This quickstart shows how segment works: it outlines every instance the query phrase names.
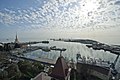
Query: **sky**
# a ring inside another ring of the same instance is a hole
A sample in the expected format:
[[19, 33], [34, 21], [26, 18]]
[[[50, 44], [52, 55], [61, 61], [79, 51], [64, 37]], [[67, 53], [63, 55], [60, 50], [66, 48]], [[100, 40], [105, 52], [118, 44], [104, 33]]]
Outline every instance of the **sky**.
[[112, 36], [111, 38], [115, 36], [116, 36], [116, 39], [114, 40], [118, 39], [120, 32], [120, 0], [0, 0], [0, 38], [10, 38], [14, 36], [15, 36], [16, 32], [18, 33], [20, 37], [30, 37], [37, 38], [38, 36], [42, 36], [41, 38], [46, 37], [44, 36], [53, 37], [62, 37], [62, 36], [66, 37], [66, 36], [70, 38], [74, 37], [79, 38], [82, 36], [88, 38], [86, 37], [105, 36], [103, 35], [109, 36], [113, 35]]

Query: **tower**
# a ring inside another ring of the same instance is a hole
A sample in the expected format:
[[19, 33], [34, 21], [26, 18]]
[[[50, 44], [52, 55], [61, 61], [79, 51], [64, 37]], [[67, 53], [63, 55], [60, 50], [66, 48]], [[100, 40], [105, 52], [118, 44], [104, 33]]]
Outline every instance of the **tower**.
[[55, 64], [53, 69], [51, 73], [50, 72], [50, 76], [54, 78], [54, 80], [69, 80], [70, 73], [69, 68], [66, 62], [65, 61], [64, 57], [61, 55], [59, 55], [61, 56], [57, 59], [56, 64]]
[[19, 43], [18, 37], [16, 32], [16, 36], [14, 44], [15, 43]]

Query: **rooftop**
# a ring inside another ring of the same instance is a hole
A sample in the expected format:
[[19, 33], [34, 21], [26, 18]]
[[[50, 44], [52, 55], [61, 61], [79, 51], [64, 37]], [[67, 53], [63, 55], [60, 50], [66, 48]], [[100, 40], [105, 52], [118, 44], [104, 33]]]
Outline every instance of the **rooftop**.
[[51, 77], [47, 75], [47, 73], [42, 72], [39, 74], [34, 78], [30, 80], [51, 80]]
[[49, 75], [52, 77], [57, 78], [55, 79], [60, 79], [64, 80], [68, 73], [69, 68], [65, 61], [64, 57], [62, 56], [60, 56], [57, 60], [55, 65], [53, 69], [51, 74]]

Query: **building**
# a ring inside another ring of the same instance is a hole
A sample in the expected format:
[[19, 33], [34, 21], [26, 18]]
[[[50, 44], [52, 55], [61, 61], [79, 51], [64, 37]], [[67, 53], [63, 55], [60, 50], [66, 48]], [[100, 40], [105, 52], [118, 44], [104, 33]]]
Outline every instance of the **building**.
[[16, 33], [16, 37], [14, 42], [15, 44], [14, 48], [21, 48], [20, 42], [19, 42], [17, 34]]
[[54, 66], [54, 67], [51, 72], [47, 74], [48, 73], [44, 73], [42, 72], [35, 77], [36, 78], [30, 79], [33, 80], [70, 80], [70, 72], [71, 70], [65, 61], [64, 57], [62, 56], [58, 57], [58, 58], [55, 65]]
[[51, 73], [50, 72], [50, 76], [54, 79], [52, 80], [69, 80], [70, 76], [70, 69], [65, 61], [64, 57], [62, 56], [60, 56], [57, 60], [55, 65]]
[[49, 74], [42, 72], [35, 77], [36, 78], [30, 79], [33, 80], [51, 80], [51, 77], [47, 75]]
[[0, 44], [0, 51], [3, 51], [4, 49], [4, 45], [2, 44]]
[[14, 44], [15, 43], [19, 43], [18, 37], [16, 33], [16, 36]]

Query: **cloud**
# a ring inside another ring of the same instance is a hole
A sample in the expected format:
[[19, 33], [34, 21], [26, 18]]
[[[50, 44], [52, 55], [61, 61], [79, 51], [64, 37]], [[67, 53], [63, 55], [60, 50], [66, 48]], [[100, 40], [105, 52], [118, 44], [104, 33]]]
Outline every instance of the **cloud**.
[[0, 22], [4, 24], [14, 24], [15, 23], [14, 19], [11, 15], [4, 13], [0, 12]]
[[[26, 28], [30, 27], [29, 28], [31, 29], [32, 27], [33, 29], [37, 28], [56, 28], [54, 27], [61, 28], [74, 28], [79, 29], [96, 26], [96, 27], [101, 24], [104, 25], [102, 24], [106, 25], [110, 23], [114, 23], [117, 21], [118, 24], [120, 21], [120, 11], [119, 13], [120, 8], [116, 6], [115, 5], [117, 4], [118, 6], [119, 2], [120, 1], [115, 2], [116, 1], [109, 0], [111, 1], [103, 0], [83, 0], [48, 0], [50, 1], [46, 1], [42, 2], [44, 3], [42, 7], [35, 8], [23, 9], [25, 10], [17, 9], [16, 11], [14, 10], [6, 9], [6, 8], [2, 11], [0, 11], [0, 23], [4, 24], [5, 25], [13, 25], [22, 26]], [[110, 4], [114, 2], [116, 4], [114, 5], [112, 5]], [[36, 0], [38, 1], [40, 0]], [[114, 26], [116, 26], [115, 24]]]
[[116, 5], [120, 5], [120, 1], [116, 1], [115, 4]]

